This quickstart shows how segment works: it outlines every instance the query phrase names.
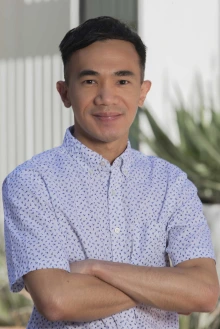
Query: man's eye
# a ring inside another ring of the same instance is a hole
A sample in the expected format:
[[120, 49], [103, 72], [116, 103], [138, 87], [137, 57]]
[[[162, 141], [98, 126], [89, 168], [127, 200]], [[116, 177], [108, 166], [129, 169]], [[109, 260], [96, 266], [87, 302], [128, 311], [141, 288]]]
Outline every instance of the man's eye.
[[127, 80], [120, 80], [119, 83], [121, 85], [125, 85], [129, 83], [129, 81]]
[[83, 81], [83, 84], [94, 84], [96, 82], [93, 80], [87, 80]]

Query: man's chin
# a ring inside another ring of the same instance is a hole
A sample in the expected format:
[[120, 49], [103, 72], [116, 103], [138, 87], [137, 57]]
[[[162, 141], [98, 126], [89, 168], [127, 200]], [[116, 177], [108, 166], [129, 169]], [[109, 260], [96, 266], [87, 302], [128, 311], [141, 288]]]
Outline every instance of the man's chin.
[[122, 136], [115, 133], [116, 134], [112, 134], [104, 135], [103, 137], [103, 135], [99, 138], [100, 142], [105, 143], [115, 143], [119, 142], [118, 143], [122, 142], [126, 140], [126, 142], [128, 138], [127, 134], [126, 136]]

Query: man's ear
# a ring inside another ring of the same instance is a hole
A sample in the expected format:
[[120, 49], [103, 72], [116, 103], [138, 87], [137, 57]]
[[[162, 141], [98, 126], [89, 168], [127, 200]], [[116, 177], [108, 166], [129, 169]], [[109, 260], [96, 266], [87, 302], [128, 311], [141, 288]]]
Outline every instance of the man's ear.
[[141, 89], [140, 96], [138, 104], [139, 107], [143, 106], [144, 102], [146, 98], [147, 94], [149, 91], [151, 87], [151, 81], [147, 80], [143, 81], [143, 82], [141, 86]]
[[68, 92], [68, 87], [65, 81], [59, 81], [56, 83], [56, 87], [58, 92], [59, 93], [65, 107], [69, 108], [70, 106], [71, 108], [71, 103], [69, 99]]

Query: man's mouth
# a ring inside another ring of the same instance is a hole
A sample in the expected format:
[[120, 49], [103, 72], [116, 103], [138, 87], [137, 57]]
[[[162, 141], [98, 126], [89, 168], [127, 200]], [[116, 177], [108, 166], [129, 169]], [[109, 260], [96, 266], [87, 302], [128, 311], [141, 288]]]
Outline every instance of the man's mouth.
[[113, 112], [101, 112], [103, 113], [98, 113], [94, 114], [94, 118], [95, 116], [98, 120], [103, 121], [111, 121], [119, 119], [122, 115], [121, 113]]

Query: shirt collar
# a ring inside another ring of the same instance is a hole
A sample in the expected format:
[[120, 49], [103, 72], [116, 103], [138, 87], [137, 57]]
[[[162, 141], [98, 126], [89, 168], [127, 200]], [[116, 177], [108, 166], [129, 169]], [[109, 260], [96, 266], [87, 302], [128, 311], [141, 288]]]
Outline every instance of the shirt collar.
[[119, 157], [115, 159], [114, 163], [111, 165], [108, 160], [104, 159], [101, 155], [93, 151], [87, 147], [78, 140], [71, 134], [71, 130], [73, 130], [73, 127], [69, 127], [66, 131], [62, 145], [71, 156], [78, 162], [79, 162], [82, 167], [88, 171], [106, 171], [111, 172], [114, 168], [119, 167], [124, 176], [128, 176], [130, 168], [131, 162], [131, 157], [132, 155], [130, 142], [127, 143], [127, 147], [123, 153]]

